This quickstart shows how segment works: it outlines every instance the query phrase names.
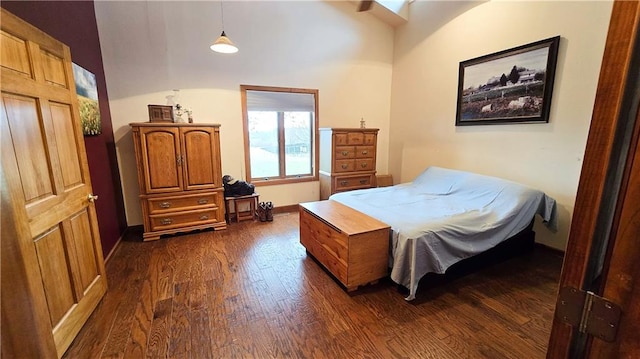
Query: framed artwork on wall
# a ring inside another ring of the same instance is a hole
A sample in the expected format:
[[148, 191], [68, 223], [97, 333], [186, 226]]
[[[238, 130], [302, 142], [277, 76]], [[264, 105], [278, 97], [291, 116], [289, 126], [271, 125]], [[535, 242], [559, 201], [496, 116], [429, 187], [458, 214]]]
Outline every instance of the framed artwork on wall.
[[523, 123], [548, 123], [560, 36], [550, 38], [461, 62], [459, 66], [458, 98], [457, 103], [456, 126]]
[[88, 136], [101, 135], [101, 121], [98, 98], [97, 84], [95, 75], [89, 71], [74, 63], [72, 65], [75, 85], [78, 98], [81, 121], [84, 135]]

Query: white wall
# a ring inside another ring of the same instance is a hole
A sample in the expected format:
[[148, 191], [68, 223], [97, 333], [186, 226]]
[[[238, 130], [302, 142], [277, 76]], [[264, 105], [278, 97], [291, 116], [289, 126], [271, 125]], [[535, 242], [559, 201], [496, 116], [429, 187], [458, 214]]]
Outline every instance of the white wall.
[[[559, 230], [554, 234], [536, 222], [537, 241], [556, 248], [565, 249], [591, 116], [612, 4], [608, 1], [494, 1], [470, 4], [465, 12], [450, 12], [451, 20], [434, 31], [432, 22], [442, 21], [432, 13], [430, 2], [417, 1], [411, 4], [409, 22], [396, 31], [392, 91], [389, 167], [391, 173], [402, 182], [410, 181], [427, 166], [432, 165], [472, 171], [514, 180], [542, 190], [557, 200], [559, 212]], [[485, 126], [455, 127], [458, 75], [458, 65], [462, 61], [557, 35], [561, 37], [549, 124], [489, 125]]]
[[[181, 104], [192, 108], [195, 123], [221, 123], [222, 172], [243, 179], [245, 174], [239, 84], [308, 88], [319, 89], [319, 122], [321, 127], [358, 127], [360, 118], [364, 117], [369, 128], [379, 128], [378, 173], [387, 173], [393, 48], [393, 29], [368, 14], [355, 12], [355, 4], [340, 2], [308, 1], [227, 1], [223, 2], [225, 31], [241, 51], [232, 55], [217, 54], [209, 50], [209, 45], [221, 33], [220, 2], [184, 1], [109, 2], [97, 1], [95, 5], [106, 76], [128, 225], [142, 224], [135, 159], [129, 123], [148, 121], [147, 104], [166, 104], [165, 96], [172, 95], [172, 89], [180, 89]], [[320, 199], [318, 182], [260, 187], [261, 200], [273, 201], [276, 206]]]

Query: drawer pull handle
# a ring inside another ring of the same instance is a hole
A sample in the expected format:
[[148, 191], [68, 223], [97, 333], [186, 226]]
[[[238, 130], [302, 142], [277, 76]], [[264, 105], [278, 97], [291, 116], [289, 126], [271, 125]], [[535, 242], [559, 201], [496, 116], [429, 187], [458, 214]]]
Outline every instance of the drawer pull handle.
[[208, 199], [199, 199], [197, 203], [201, 205], [206, 204], [208, 203]]
[[365, 162], [363, 162], [362, 164], [361, 162], [361, 166], [362, 168], [366, 168], [367, 167], [367, 163]]
[[343, 186], [345, 186], [349, 183], [346, 181], [342, 181], [339, 183]]
[[366, 184], [367, 182], [367, 180], [365, 179], [363, 179], [359, 181], [361, 185], [362, 184]]
[[363, 154], [361, 155], [367, 155], [368, 153], [368, 151], [367, 150], [363, 150], [361, 153]]
[[170, 208], [171, 204], [171, 203], [167, 201], [168, 202], [162, 202], [158, 205], [162, 208]]
[[342, 156], [348, 156], [349, 152], [347, 151], [343, 151], [341, 152]]
[[342, 169], [344, 169], [348, 168], [348, 164], [343, 164], [341, 165]]
[[200, 220], [205, 220], [209, 219], [209, 216], [207, 215], [202, 215], [201, 217], [200, 215]]
[[172, 219], [168, 218], [164, 218], [166, 219], [162, 219], [161, 222], [162, 225], [168, 225], [172, 223], [173, 222]]

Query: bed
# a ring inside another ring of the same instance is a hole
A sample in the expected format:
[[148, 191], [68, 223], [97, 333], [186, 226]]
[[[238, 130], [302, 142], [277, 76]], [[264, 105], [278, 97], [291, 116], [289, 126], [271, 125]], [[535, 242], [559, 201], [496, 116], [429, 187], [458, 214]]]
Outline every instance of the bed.
[[411, 182], [393, 186], [336, 193], [329, 198], [366, 214], [391, 226], [389, 265], [391, 269], [390, 279], [410, 290], [406, 300], [414, 300], [419, 280], [428, 273], [443, 273], [454, 264], [490, 249], [519, 233], [530, 225], [535, 215], [539, 215], [548, 227], [555, 229], [557, 220], [555, 200], [538, 190], [513, 182], [493, 177], [438, 167], [429, 167]]

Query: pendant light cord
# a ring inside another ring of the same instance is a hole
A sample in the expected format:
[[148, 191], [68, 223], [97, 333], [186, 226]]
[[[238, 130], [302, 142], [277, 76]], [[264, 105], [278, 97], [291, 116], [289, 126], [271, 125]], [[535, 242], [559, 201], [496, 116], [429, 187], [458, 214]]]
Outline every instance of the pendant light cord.
[[221, 11], [222, 27], [223, 32], [225, 28], [224, 23], [224, 13], [223, 6], [223, 2], [222, 0], [220, 1], [221, 7]]

